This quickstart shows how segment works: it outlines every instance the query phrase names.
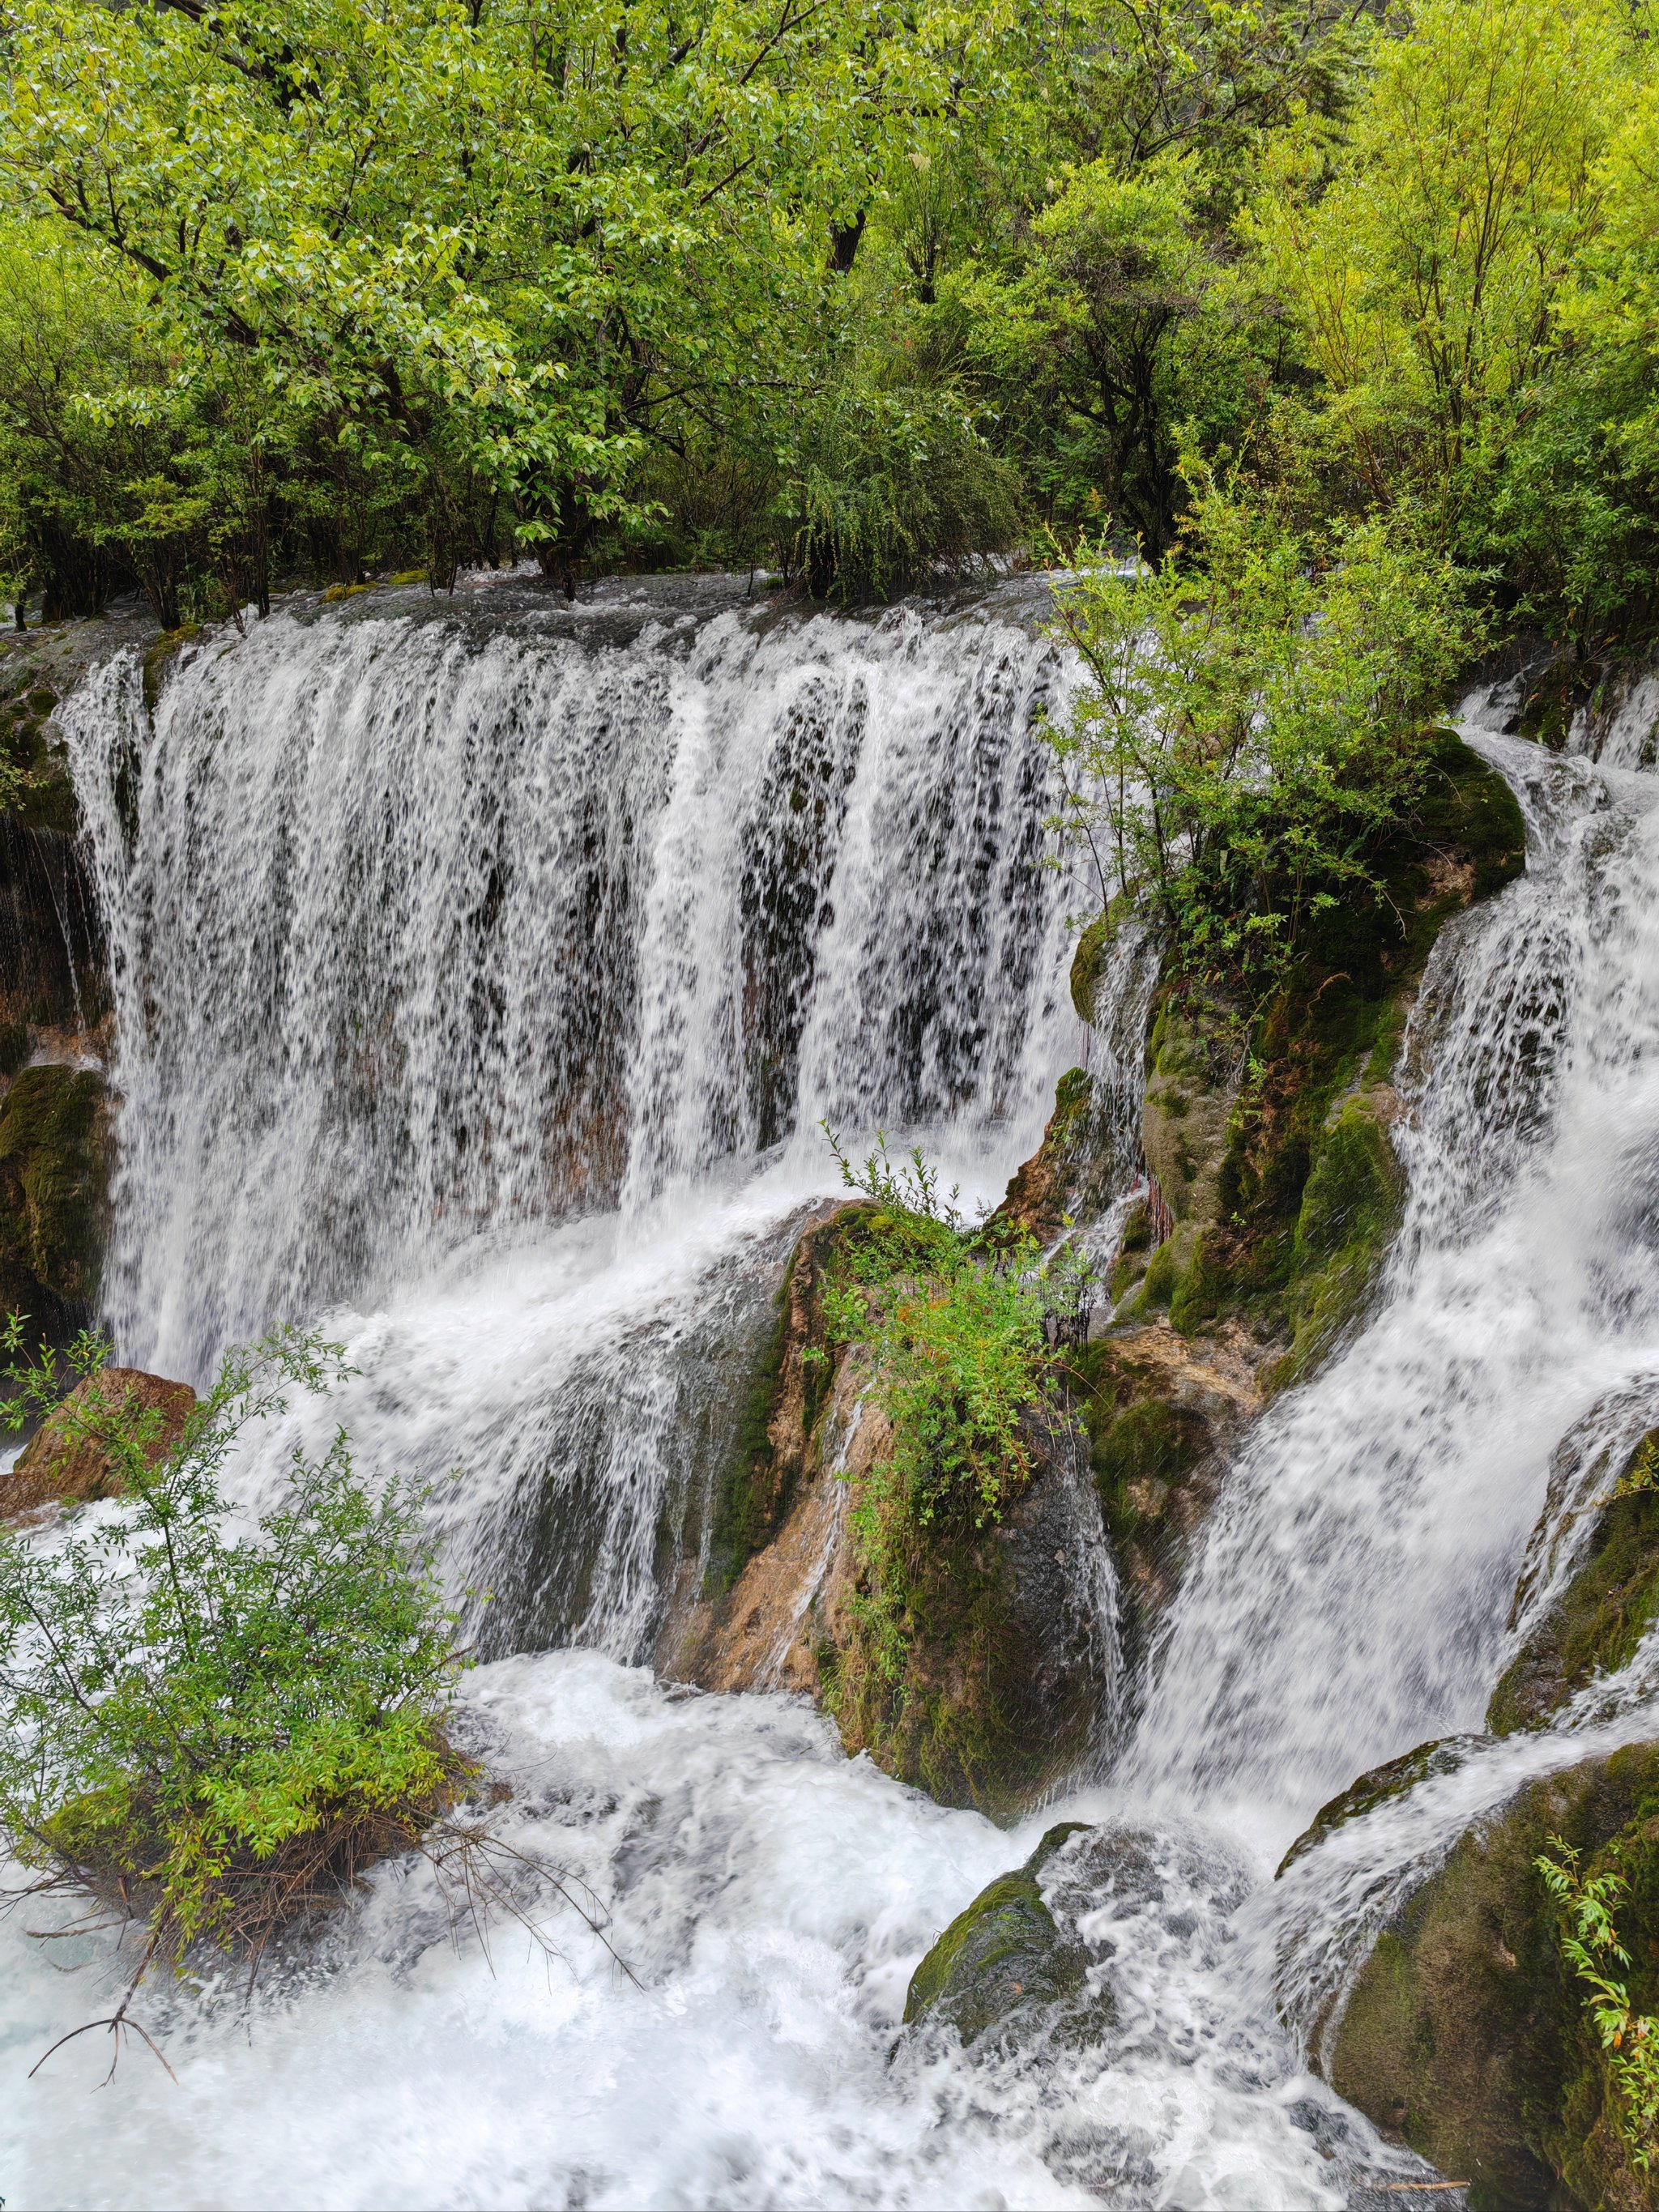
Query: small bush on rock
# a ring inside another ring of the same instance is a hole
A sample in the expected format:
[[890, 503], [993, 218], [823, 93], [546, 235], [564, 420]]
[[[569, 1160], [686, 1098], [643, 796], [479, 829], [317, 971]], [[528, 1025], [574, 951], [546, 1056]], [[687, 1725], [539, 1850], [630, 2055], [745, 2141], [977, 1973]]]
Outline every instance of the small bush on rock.
[[[80, 1888], [147, 1927], [142, 1972], [156, 1955], [177, 1960], [203, 1939], [253, 1960], [283, 1923], [340, 1895], [362, 1866], [410, 1843], [455, 1798], [465, 1769], [445, 1737], [456, 1654], [408, 1489], [393, 1485], [375, 1500], [356, 1478], [344, 1432], [314, 1462], [295, 1449], [287, 1498], [249, 1528], [236, 1526], [222, 1484], [226, 1462], [249, 1425], [283, 1413], [293, 1389], [317, 1392], [343, 1371], [341, 1349], [295, 1331], [228, 1356], [213, 1387], [169, 1449], [155, 1452], [161, 1414], [126, 1396], [88, 1395], [58, 1416], [118, 1468], [122, 1504], [83, 1534], [74, 1522], [43, 1540], [0, 1528], [0, 1832], [14, 1856], [46, 1886]], [[45, 1408], [61, 1387], [50, 1364], [19, 1367], [21, 1322], [4, 1333], [13, 1387], [0, 1419], [15, 1428]], [[82, 1339], [72, 1364], [95, 1371], [102, 1348]]]

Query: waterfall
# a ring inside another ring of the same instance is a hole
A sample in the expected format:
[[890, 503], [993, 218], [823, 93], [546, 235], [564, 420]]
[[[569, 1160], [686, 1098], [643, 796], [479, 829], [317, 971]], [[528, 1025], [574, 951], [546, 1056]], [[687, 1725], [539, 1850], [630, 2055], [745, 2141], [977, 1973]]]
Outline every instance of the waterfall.
[[462, 1249], [603, 1209], [634, 1231], [780, 1152], [822, 1186], [821, 1118], [856, 1139], [878, 1125], [947, 1132], [957, 1155], [1008, 1170], [1030, 1146], [1080, 1032], [1066, 999], [1066, 886], [1046, 862], [1048, 776], [1038, 718], [1060, 679], [1054, 649], [993, 605], [942, 619], [780, 618], [717, 596], [617, 586], [570, 618], [512, 609], [512, 592], [482, 592], [453, 616], [283, 616], [191, 652], [162, 693], [151, 735], [136, 655], [117, 657], [64, 714], [112, 941], [120, 1158], [106, 1301], [118, 1340], [141, 1363], [199, 1376], [225, 1343], [348, 1299], [379, 1304]]
[[[462, 1706], [465, 1739], [513, 1787], [509, 1836], [592, 1887], [637, 1985], [576, 1928], [554, 1965], [519, 1942], [454, 1943], [421, 1869], [382, 1875], [325, 1953], [243, 2008], [232, 1989], [156, 1993], [179, 2084], [125, 2061], [96, 2132], [84, 2127], [85, 2044], [0, 2105], [0, 2168], [21, 2203], [1283, 2206], [1335, 2212], [1382, 2175], [1421, 2172], [1307, 2072], [1307, 2046], [1387, 1913], [1476, 1820], [1530, 1778], [1659, 1729], [1659, 1642], [1536, 1734], [1495, 1743], [1477, 1733], [1497, 1674], [1571, 1569], [1609, 1460], [1659, 1416], [1659, 779], [1469, 730], [1521, 796], [1530, 835], [1526, 876], [1443, 933], [1410, 1020], [1399, 1079], [1407, 1215], [1365, 1327], [1248, 1438], [1163, 1630], [1149, 1698], [1114, 1775], [1006, 1833], [898, 1788], [787, 1698], [684, 1696], [646, 1669], [665, 1553], [694, 1558], [708, 1470], [805, 1209], [836, 1187], [817, 1127], [921, 1133], [977, 1199], [1033, 1148], [1057, 1073], [1085, 1049], [1065, 995], [1071, 896], [1047, 860], [1042, 711], [1070, 678], [1033, 628], [1030, 587], [872, 619], [758, 611], [732, 586], [615, 585], [567, 615], [511, 580], [436, 611], [410, 600], [287, 615], [195, 647], [148, 717], [135, 664], [111, 665], [68, 711], [109, 937], [118, 1016], [118, 1227], [107, 1295], [121, 1355], [201, 1375], [222, 1343], [279, 1318], [325, 1315], [359, 1373], [307, 1419], [428, 1480], [452, 1576], [496, 1595]], [[910, 1970], [946, 1920], [1060, 1817], [1095, 1823], [1088, 1881], [1057, 1858], [1048, 1893], [1112, 1990], [1114, 2017], [1091, 2044], [968, 2052], [893, 2037]], [[1128, 1176], [1149, 948], [1127, 931], [1102, 994], [1110, 1036], [1087, 1042]], [[10, 1924], [0, 1929], [0, 2052], [27, 2058], [91, 2010]], [[1443, 1769], [1272, 1875], [1318, 1804], [1376, 1761], [1449, 1735]], [[291, 1431], [258, 1448], [246, 1479], [275, 1482]]]
[[[1490, 908], [1471, 913], [1442, 937], [1413, 1015], [1402, 1079], [1409, 1108], [1400, 1141], [1411, 1189], [1407, 1216], [1369, 1328], [1306, 1388], [1288, 1395], [1258, 1426], [1230, 1480], [1195, 1570], [1179, 1601], [1133, 1766], [1153, 1799], [1229, 1810], [1273, 1836], [1369, 1766], [1428, 1737], [1478, 1726], [1505, 1653], [1509, 1602], [1561, 1438], [1600, 1407], [1597, 1446], [1638, 1437], [1659, 1417], [1659, 1261], [1651, 1226], [1659, 1140], [1659, 792], [1652, 779], [1600, 774], [1512, 741], [1476, 736], [1523, 798], [1531, 842], [1528, 873]], [[1523, 1633], [1550, 1590], [1547, 1581], [1514, 1632]]]

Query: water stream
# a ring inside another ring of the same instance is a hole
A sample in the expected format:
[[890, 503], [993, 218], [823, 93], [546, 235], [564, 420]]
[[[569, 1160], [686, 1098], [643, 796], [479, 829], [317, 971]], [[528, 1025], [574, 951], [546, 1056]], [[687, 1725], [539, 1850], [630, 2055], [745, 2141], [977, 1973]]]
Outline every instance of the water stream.
[[[455, 1586], [496, 1586], [491, 1661], [467, 1678], [465, 1728], [514, 1791], [512, 1833], [592, 1883], [638, 1986], [571, 1922], [551, 1961], [514, 1931], [453, 1940], [424, 1869], [387, 1870], [325, 1953], [273, 1978], [250, 2010], [232, 1990], [156, 1993], [178, 2083], [131, 2058], [89, 2108], [106, 2057], [83, 2043], [22, 2081], [46, 2043], [96, 2009], [101, 1956], [65, 1978], [13, 1920], [0, 1929], [0, 2194], [17, 2204], [752, 2206], [1359, 2206], [1379, 2178], [1416, 2170], [1310, 2075], [1304, 2047], [1393, 1898], [1526, 1778], [1659, 1729], [1659, 1652], [1531, 1737], [1491, 1744], [1271, 1877], [1316, 1808], [1361, 1770], [1430, 1737], [1474, 1732], [1512, 1641], [1560, 1582], [1608, 1453], [1659, 1419], [1659, 780], [1471, 732], [1521, 794], [1531, 835], [1528, 875], [1446, 933], [1424, 984], [1401, 1076], [1409, 1215], [1369, 1327], [1256, 1427], [1166, 1626], [1152, 1696], [1115, 1773], [1008, 1835], [844, 1759], [827, 1722], [781, 1696], [685, 1697], [647, 1671], [665, 1546], [692, 1558], [707, 1538], [708, 1477], [802, 1209], [836, 1187], [819, 1119], [861, 1142], [878, 1126], [924, 1135], [971, 1196], [991, 1198], [1036, 1142], [1060, 1072], [1086, 1052], [1128, 1113], [1123, 1058], [1077, 1025], [1064, 988], [1077, 893], [1045, 861], [1048, 787], [1036, 716], [1067, 682], [1018, 586], [951, 610], [777, 619], [721, 586], [617, 586], [568, 615], [508, 580], [458, 608], [289, 614], [198, 650], [166, 688], [150, 732], [131, 660], [99, 675], [72, 707], [73, 752], [112, 944], [122, 1107], [109, 1310], [122, 1358], [200, 1378], [222, 1346], [278, 1318], [325, 1316], [360, 1372], [312, 1421], [345, 1420], [366, 1462], [428, 1477]], [[1048, 1876], [1056, 1907], [1089, 1942], [1115, 2017], [1095, 2042], [965, 2055], [948, 2041], [893, 2040], [909, 1972], [942, 1924], [1062, 1814], [1100, 1824]], [[250, 1497], [276, 1482], [283, 1437], [244, 1468]]]

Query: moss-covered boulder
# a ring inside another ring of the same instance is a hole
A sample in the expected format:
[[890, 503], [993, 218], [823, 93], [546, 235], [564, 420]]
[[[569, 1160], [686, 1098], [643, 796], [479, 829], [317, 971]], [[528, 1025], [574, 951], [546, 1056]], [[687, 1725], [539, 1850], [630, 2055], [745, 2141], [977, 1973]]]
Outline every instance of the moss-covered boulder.
[[902, 2016], [907, 2027], [933, 2020], [950, 2025], [969, 2045], [996, 2029], [1004, 2040], [1010, 2033], [1042, 2026], [1055, 2007], [1076, 2004], [1085, 1996], [1090, 1954], [1086, 1948], [1063, 1934], [1042, 1894], [1038, 1878], [1048, 1860], [1083, 1824], [1063, 1823], [1049, 1830], [1024, 1866], [996, 1879], [946, 1928], [915, 1971]]
[[1328, 1838], [1339, 1827], [1405, 1794], [1425, 1780], [1456, 1771], [1480, 1739], [1468, 1736], [1431, 1740], [1366, 1772], [1319, 1809], [1307, 1828], [1288, 1848], [1276, 1871], [1281, 1877], [1296, 1862]]
[[[702, 1604], [674, 1626], [657, 1653], [663, 1671], [716, 1690], [784, 1687], [813, 1694], [836, 1718], [845, 1746], [939, 1799], [1012, 1821], [1074, 1772], [1097, 1745], [1115, 1692], [1117, 1656], [1103, 1638], [1086, 1563], [1101, 1532], [1089, 1474], [1087, 1437], [1068, 1405], [1047, 1397], [1030, 1410], [1023, 1436], [1032, 1468], [995, 1522], [941, 1515], [905, 1547], [904, 1588], [877, 1594], [853, 1516], [872, 1499], [893, 1443], [885, 1416], [867, 1395], [870, 1375], [866, 1347], [830, 1339], [828, 1306], [860, 1238], [881, 1231], [878, 1209], [854, 1202], [811, 1226], [798, 1243], [781, 1299], [777, 1329], [757, 1364], [737, 1455], [722, 1476]], [[899, 1649], [880, 1633], [878, 1619], [902, 1621]]]
[[106, 1170], [105, 1086], [97, 1072], [58, 1065], [27, 1066], [15, 1077], [0, 1103], [0, 1307], [28, 1315], [37, 1331], [57, 1342], [92, 1319], [105, 1235]]
[[[1390, 1078], [1425, 959], [1446, 921], [1511, 879], [1525, 865], [1525, 824], [1509, 787], [1449, 731], [1433, 738], [1428, 787], [1413, 820], [1377, 859], [1380, 890], [1346, 901], [1308, 925], [1295, 966], [1271, 1001], [1250, 1019], [1210, 1002], [1189, 980], [1167, 979], [1156, 1027], [1145, 1128], [1146, 1153], [1175, 1226], [1147, 1262], [1139, 1307], [1166, 1306], [1175, 1325], [1189, 1334], [1224, 1316], [1241, 1320], [1264, 1345], [1282, 1347], [1263, 1377], [1274, 1389], [1299, 1378], [1342, 1340], [1363, 1310], [1400, 1216], [1401, 1180], [1388, 1130], [1399, 1108]], [[1223, 1098], [1227, 1110], [1218, 1141], [1214, 1106]], [[1246, 1077], [1229, 1091], [1227, 1067]]]
[[[1528, 1637], [1496, 1687], [1488, 1711], [1487, 1727], [1499, 1735], [1540, 1725], [1598, 1674], [1614, 1673], [1626, 1664], [1659, 1612], [1659, 1491], [1640, 1489], [1607, 1496], [1600, 1507], [1583, 1556], [1567, 1585]], [[1628, 1456], [1622, 1474], [1650, 1459], [1659, 1438], [1656, 1431]]]
[[1618, 1867], [1631, 1886], [1616, 1914], [1619, 1934], [1630, 1952], [1629, 1992], [1637, 2012], [1659, 2011], [1659, 1745], [1640, 1745], [1533, 1783], [1502, 1813], [1466, 1836], [1384, 1929], [1358, 1975], [1335, 2034], [1328, 2072], [1332, 2086], [1384, 2130], [1404, 2140], [1450, 2177], [1468, 2181], [1477, 2212], [1654, 2212], [1659, 2180], [1638, 2170], [1626, 2126], [1627, 2110], [1586, 2012], [1583, 1988], [1562, 1955], [1560, 1917], [1534, 1865], [1556, 1837], [1582, 1853], [1587, 1873]]
[[142, 1444], [147, 1463], [155, 1466], [177, 1441], [198, 1401], [191, 1387], [137, 1370], [106, 1366], [82, 1381], [43, 1422], [9, 1471], [0, 1474], [0, 1519], [12, 1517], [52, 1502], [88, 1502], [118, 1493], [124, 1484], [112, 1455], [96, 1437], [80, 1432], [83, 1419], [118, 1413], [144, 1428]]

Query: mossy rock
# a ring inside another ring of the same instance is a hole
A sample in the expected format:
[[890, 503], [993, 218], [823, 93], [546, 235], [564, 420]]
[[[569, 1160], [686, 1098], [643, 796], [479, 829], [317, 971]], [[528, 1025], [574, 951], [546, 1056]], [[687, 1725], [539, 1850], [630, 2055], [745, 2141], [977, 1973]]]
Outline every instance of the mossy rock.
[[[1255, 1022], [1249, 1045], [1252, 1079], [1234, 1100], [1216, 1182], [1213, 1223], [1176, 1261], [1167, 1296], [1172, 1319], [1189, 1333], [1225, 1315], [1243, 1317], [1261, 1338], [1289, 1338], [1289, 1350], [1268, 1378], [1273, 1388], [1300, 1378], [1340, 1342], [1365, 1309], [1399, 1219], [1402, 1188], [1386, 1127], [1396, 1103], [1389, 1085], [1413, 994], [1439, 930], [1452, 915], [1498, 890], [1525, 866], [1525, 823], [1509, 787], [1451, 732], [1431, 738], [1426, 788], [1413, 820], [1376, 860], [1382, 890], [1346, 899], [1309, 925], [1292, 973]], [[1162, 1104], [1147, 1148], [1180, 1140]], [[1182, 1207], [1165, 1188], [1178, 1223]]]
[[1103, 913], [1084, 928], [1075, 951], [1069, 977], [1073, 1004], [1080, 1019], [1091, 1025], [1095, 1019], [1097, 991], [1123, 924], [1133, 911], [1135, 901], [1131, 894], [1121, 892], [1111, 900]]
[[1321, 1808], [1303, 1833], [1292, 1843], [1279, 1865], [1276, 1879], [1341, 1826], [1404, 1795], [1425, 1779], [1457, 1771], [1480, 1739], [1468, 1736], [1431, 1740], [1366, 1772]]
[[[1659, 1492], [1638, 1491], [1611, 1498], [1601, 1510], [1584, 1558], [1569, 1583], [1499, 1680], [1487, 1711], [1487, 1727], [1497, 1735], [1541, 1726], [1570, 1698], [1600, 1674], [1614, 1673], [1627, 1663], [1659, 1612]], [[1626, 1470], [1659, 1438], [1656, 1431], [1632, 1455]]]
[[1067, 1361], [1068, 1388], [1088, 1433], [1096, 1487], [1120, 1577], [1125, 1663], [1133, 1678], [1184, 1572], [1194, 1538], [1215, 1498], [1226, 1446], [1251, 1410], [1248, 1403], [1223, 1391], [1216, 1375], [1160, 1326], [1110, 1332], [1075, 1350]]
[[1085, 1992], [1090, 1957], [1086, 1948], [1066, 1939], [1043, 1898], [1038, 1877], [1047, 1860], [1085, 1824], [1066, 1822], [1049, 1830], [1024, 1866], [995, 1880], [947, 1927], [918, 1966], [909, 1984], [902, 2020], [908, 2027], [932, 2019], [953, 2027], [966, 2046], [994, 2031], [1037, 2026], [1045, 2010], [1077, 2002]]
[[1115, 1194], [1117, 1167], [1109, 1124], [1102, 1120], [1092, 1077], [1082, 1068], [1066, 1070], [1056, 1085], [1055, 1103], [1037, 1151], [1009, 1180], [1003, 1200], [986, 1221], [988, 1234], [1011, 1229], [1028, 1233], [1042, 1244], [1050, 1244], [1069, 1224], [1097, 1217]]
[[1078, 1527], [1070, 1486], [1052, 1462], [1055, 1450], [1080, 1449], [1066, 1419], [1064, 1443], [1036, 1424], [1027, 1431], [1036, 1462], [1034, 1476], [995, 1524], [979, 1529], [967, 1516], [933, 1522], [917, 1534], [903, 1587], [889, 1595], [903, 1627], [902, 1658], [895, 1670], [880, 1644], [873, 1591], [855, 1579], [834, 1643], [819, 1655], [824, 1696], [849, 1753], [866, 1752], [884, 1770], [945, 1804], [974, 1808], [1009, 1825], [1077, 1771], [1095, 1743], [1112, 1686], [1115, 1656], [1103, 1649], [1077, 1567], [1078, 1547], [1093, 1533]]
[[106, 1175], [104, 1130], [105, 1088], [96, 1072], [52, 1065], [26, 1068], [15, 1077], [0, 1105], [0, 1300], [10, 1312], [25, 1311], [50, 1336], [89, 1319], [97, 1289], [104, 1240]]
[[1637, 2171], [1624, 2130], [1621, 2096], [1585, 2011], [1583, 1987], [1562, 1958], [1560, 1917], [1534, 1864], [1557, 1836], [1582, 1853], [1586, 1873], [1620, 1868], [1631, 1885], [1614, 1917], [1632, 1958], [1628, 1989], [1637, 2012], [1659, 2009], [1659, 1746], [1646, 1743], [1531, 1784], [1505, 1810], [1464, 1838], [1385, 1929], [1358, 1976], [1334, 2038], [1328, 2079], [1339, 2093], [1451, 2177], [1468, 2180], [1476, 2212], [1654, 2212], [1659, 2180]]
[[165, 632], [144, 652], [142, 665], [143, 686], [146, 705], [152, 710], [157, 706], [172, 665], [184, 647], [200, 635], [200, 624], [186, 623], [172, 630]]

